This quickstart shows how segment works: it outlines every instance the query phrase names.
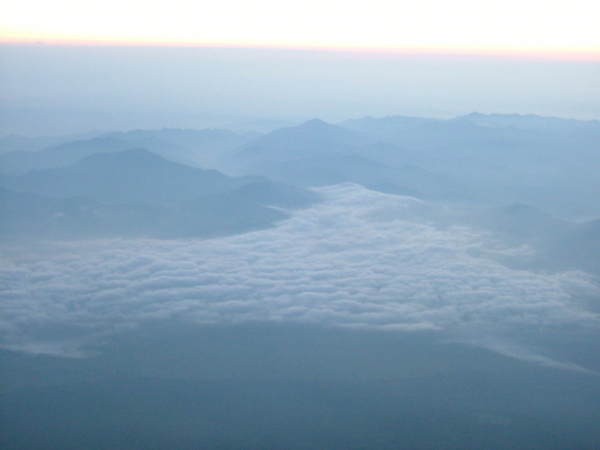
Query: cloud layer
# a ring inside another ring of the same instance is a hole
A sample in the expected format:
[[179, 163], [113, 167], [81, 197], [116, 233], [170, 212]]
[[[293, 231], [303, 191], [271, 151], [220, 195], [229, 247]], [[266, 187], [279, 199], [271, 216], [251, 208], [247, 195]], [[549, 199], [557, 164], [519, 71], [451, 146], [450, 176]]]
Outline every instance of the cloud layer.
[[523, 327], [550, 328], [572, 324], [597, 327], [598, 316], [584, 309], [579, 299], [599, 295], [592, 278], [583, 272], [547, 274], [512, 268], [502, 264], [508, 258], [527, 258], [527, 249], [505, 249], [489, 236], [466, 227], [455, 226], [440, 228], [423, 219], [424, 204], [414, 199], [376, 193], [351, 183], [322, 189], [326, 202], [298, 212], [273, 229], [213, 240], [114, 240], [49, 243], [34, 249], [5, 248], [2, 256], [0, 321], [1, 347], [37, 352], [76, 355], [104, 337], [152, 321], [171, 320], [210, 324], [231, 324], [249, 322], [288, 322], [402, 331], [431, 330], [469, 337], [471, 341], [479, 336], [504, 335]]

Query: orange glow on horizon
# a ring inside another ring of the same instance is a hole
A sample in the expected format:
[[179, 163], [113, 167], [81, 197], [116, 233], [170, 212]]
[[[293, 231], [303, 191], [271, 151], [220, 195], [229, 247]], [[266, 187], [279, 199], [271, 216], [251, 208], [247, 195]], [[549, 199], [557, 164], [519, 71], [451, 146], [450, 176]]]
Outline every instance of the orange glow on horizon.
[[596, 23], [600, 13], [600, 3], [596, 0], [581, 0], [575, 5], [568, 0], [556, 0], [549, 4], [541, 0], [492, 0], [488, 2], [473, 0], [428, 0], [421, 2], [391, 2], [387, 0], [353, 0], [348, 5], [326, 0], [287, 0], [283, 2], [247, 2], [240, 0], [222, 0], [200, 6], [191, 0], [171, 0], [166, 3], [137, 0], [106, 0], [102, 2], [82, 2], [78, 0], [28, 0], [24, 2], [6, 2], [0, 16], [0, 42], [30, 43], [39, 42], [55, 45], [81, 45], [167, 47], [250, 48], [314, 51], [382, 55], [429, 55], [600, 61], [600, 34]]
[[380, 56], [416, 56], [461, 57], [494, 57], [500, 58], [561, 60], [570, 61], [600, 61], [600, 48], [566, 48], [562, 49], [493, 47], [466, 48], [454, 47], [391, 47], [310, 45], [298, 44], [271, 44], [258, 42], [254, 43], [226, 42], [211, 42], [171, 41], [144, 39], [102, 39], [59, 37], [51, 37], [47, 38], [23, 36], [4, 36], [0, 35], [0, 44], [27, 44], [69, 46], [94, 46], [180, 48], [206, 48], [239, 49], [282, 50], [354, 54]]

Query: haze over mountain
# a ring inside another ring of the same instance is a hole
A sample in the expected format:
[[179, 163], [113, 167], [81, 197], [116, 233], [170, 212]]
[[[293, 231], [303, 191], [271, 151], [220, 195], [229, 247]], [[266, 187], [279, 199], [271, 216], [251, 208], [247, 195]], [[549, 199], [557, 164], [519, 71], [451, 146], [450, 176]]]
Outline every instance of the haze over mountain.
[[[55, 146], [37, 148], [38, 139], [33, 146], [29, 142], [33, 140], [22, 138], [23, 144], [16, 149], [0, 154], [0, 173], [20, 175], [35, 169], [39, 170], [60, 167], [76, 162], [84, 157], [97, 153], [112, 152], [134, 148], [145, 148], [170, 160], [198, 166], [212, 166], [219, 153], [232, 149], [255, 137], [257, 133], [235, 133], [230, 131], [213, 129], [197, 130], [164, 129], [160, 130], [136, 130], [128, 132], [118, 132], [104, 133], [89, 139], [68, 141]], [[6, 147], [17, 146], [14, 136], [11, 141], [6, 143]]]
[[0, 183], [10, 189], [2, 189], [0, 203], [6, 214], [1, 222], [3, 235], [12, 238], [29, 236], [28, 230], [36, 237], [107, 237], [111, 236], [178, 237], [220, 235], [266, 227], [286, 217], [286, 213], [269, 207], [290, 208], [305, 206], [319, 199], [316, 194], [256, 177], [232, 178], [213, 170], [203, 170], [168, 161], [144, 149], [132, 149], [89, 155], [72, 165], [61, 168], [30, 172], [26, 175], [1, 177]]
[[419, 197], [445, 199], [480, 206], [490, 205], [499, 206], [516, 203], [528, 204], [568, 219], [587, 220], [595, 218], [600, 212], [596, 196], [600, 189], [600, 162], [598, 148], [600, 140], [600, 122], [512, 115], [484, 115], [474, 114], [449, 120], [419, 118], [391, 117], [379, 119], [364, 118], [333, 125], [317, 120], [271, 132], [222, 157], [218, 164], [219, 169], [235, 175], [262, 175], [279, 180], [289, 180], [304, 186], [320, 186], [345, 181], [352, 181], [386, 192], [410, 193]]
[[41, 150], [45, 148], [61, 145], [63, 143], [94, 138], [104, 133], [97, 131], [92, 131], [87, 133], [77, 134], [72, 134], [60, 136], [28, 137], [14, 134], [10, 134], [0, 138], [0, 155], [7, 153], [20, 151], [33, 152]]
[[3, 177], [2, 182], [6, 187], [59, 198], [66, 198], [79, 195], [114, 203], [168, 203], [192, 199], [200, 195], [211, 194], [221, 192], [239, 187], [257, 179], [233, 179], [213, 170], [203, 170], [168, 161], [144, 149], [130, 149], [128, 150], [90, 155], [67, 167], [30, 172], [24, 175]]
[[167, 129], [101, 133], [87, 139], [60, 137], [49, 147], [39, 148], [40, 142], [0, 155], [0, 405], [0, 443], [6, 448], [160, 448], [590, 448], [600, 441], [600, 315], [600, 176], [598, 123], [534, 116], [473, 114], [448, 120], [410, 117], [365, 118], [334, 124], [316, 119], [261, 134], [221, 130]]
[[349, 450], [598, 450], [600, 438], [600, 44], [598, 1], [524, 0], [394, 2], [390, 1], [193, 1], [144, 2], [137, 0], [31, 0], [2, 2], [0, 17], [0, 449]]
[[448, 120], [419, 118], [391, 117], [379, 119], [368, 118], [346, 121], [342, 125], [350, 129], [375, 134], [383, 140], [408, 148], [420, 151], [420, 159], [431, 164], [445, 164], [453, 159], [470, 157], [489, 162], [508, 166], [514, 169], [536, 169], [540, 171], [557, 168], [563, 165], [593, 164], [597, 166], [600, 162], [597, 150], [600, 136], [600, 121], [582, 121], [526, 115], [502, 115], [498, 114], [486, 115], [474, 113], [469, 115]]

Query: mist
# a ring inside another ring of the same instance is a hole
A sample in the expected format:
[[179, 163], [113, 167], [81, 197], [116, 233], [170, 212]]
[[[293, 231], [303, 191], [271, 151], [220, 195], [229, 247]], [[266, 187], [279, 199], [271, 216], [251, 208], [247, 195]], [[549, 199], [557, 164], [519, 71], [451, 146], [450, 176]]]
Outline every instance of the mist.
[[0, 46], [1, 76], [2, 132], [39, 136], [112, 129], [127, 130], [135, 128], [233, 126], [249, 128], [256, 119], [284, 120], [291, 124], [317, 117], [327, 121], [338, 121], [367, 116], [403, 115], [448, 118], [476, 111], [483, 113], [530, 113], [567, 118], [592, 119], [599, 117], [600, 90], [596, 81], [600, 75], [600, 63], [593, 61], [577, 61], [480, 56], [412, 55], [271, 49], [62, 46], [41, 43]]
[[594, 448], [599, 441], [600, 406], [600, 142], [598, 62], [455, 56], [418, 56], [249, 49], [51, 46], [39, 45], [2, 45], [0, 172], [0, 440], [4, 448]]

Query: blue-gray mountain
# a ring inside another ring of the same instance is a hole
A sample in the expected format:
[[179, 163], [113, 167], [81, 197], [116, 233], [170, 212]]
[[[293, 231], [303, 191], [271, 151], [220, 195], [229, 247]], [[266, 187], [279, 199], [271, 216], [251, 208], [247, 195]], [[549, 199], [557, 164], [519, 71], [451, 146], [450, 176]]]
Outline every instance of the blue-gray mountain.
[[332, 125], [316, 120], [269, 133], [250, 142], [221, 161], [222, 167], [237, 175], [260, 174], [278, 180], [290, 180], [304, 186], [315, 186], [350, 181], [387, 192], [409, 192], [418, 197], [448, 200], [479, 206], [501, 206], [515, 203], [528, 204], [562, 217], [579, 220], [593, 219], [600, 215], [600, 204], [597, 200], [600, 189], [600, 122], [568, 120], [535, 116], [473, 114], [450, 120], [419, 118], [393, 117], [379, 119], [365, 118]]
[[35, 140], [12, 137], [0, 142], [0, 352], [0, 447], [5, 448], [557, 448], [595, 448], [600, 440], [600, 284], [600, 136], [598, 123], [531, 116], [474, 114], [450, 120], [398, 117], [358, 119], [334, 125], [316, 119], [263, 134], [215, 130], [146, 130]]
[[[236, 133], [228, 130], [212, 129], [195, 130], [169, 129], [160, 130], [136, 130], [125, 132], [98, 133], [89, 137], [79, 136], [32, 139], [15, 136], [10, 136], [0, 140], [0, 173], [17, 175], [24, 174], [31, 170], [40, 170], [65, 166], [76, 162], [85, 157], [93, 154], [120, 151], [132, 148], [144, 148], [171, 160], [199, 167], [203, 166], [211, 167], [220, 153], [237, 147], [256, 137], [260, 133]], [[44, 143], [58, 143], [44, 147]]]
[[0, 231], [4, 237], [52, 237], [69, 238], [123, 236], [130, 237], [174, 237], [207, 236], [237, 233], [267, 227], [287, 216], [282, 210], [305, 206], [318, 200], [318, 195], [302, 189], [256, 177], [231, 178], [214, 170], [203, 170], [168, 161], [142, 148], [91, 155], [70, 166], [33, 172], [19, 176], [2, 176], [0, 182], [4, 187], [0, 192], [0, 204], [4, 213], [0, 223]]

